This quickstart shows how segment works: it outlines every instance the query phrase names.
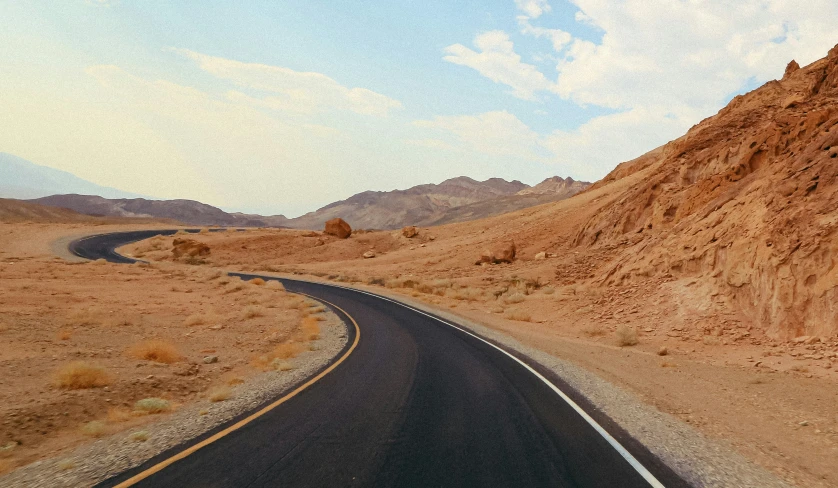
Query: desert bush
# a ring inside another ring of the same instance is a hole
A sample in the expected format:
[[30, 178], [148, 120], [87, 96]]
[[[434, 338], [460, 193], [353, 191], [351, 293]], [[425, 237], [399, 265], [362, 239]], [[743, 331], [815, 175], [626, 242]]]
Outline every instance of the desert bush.
[[165, 412], [170, 410], [171, 406], [170, 402], [161, 398], [152, 397], [139, 400], [134, 404], [134, 410], [140, 413], [155, 414]]
[[458, 300], [473, 301], [481, 300], [483, 297], [483, 290], [476, 288], [465, 287], [461, 288], [448, 288], [445, 292], [445, 296]]
[[271, 366], [273, 370], [280, 371], [289, 371], [295, 368], [293, 366], [290, 362], [276, 358], [271, 362]]
[[206, 324], [206, 320], [204, 316], [199, 314], [193, 314], [189, 316], [184, 320], [184, 326], [194, 326]]
[[130, 437], [133, 440], [139, 442], [143, 442], [147, 441], [150, 437], [150, 434], [146, 431], [142, 430], [144, 431], [138, 431], [131, 434]]
[[616, 334], [617, 342], [619, 346], [633, 346], [638, 344], [638, 335], [636, 329], [623, 325], [619, 325], [616, 330]]
[[208, 393], [208, 399], [212, 402], [218, 402], [226, 400], [232, 397], [232, 389], [225, 385], [212, 388]]
[[281, 282], [277, 280], [270, 280], [266, 282], [266, 288], [270, 288], [270, 289], [283, 291], [286, 289], [285, 288]]
[[248, 282], [254, 285], [261, 286], [266, 284], [265, 280], [257, 277]]
[[317, 340], [320, 336], [320, 328], [316, 317], [309, 316], [302, 319], [301, 327], [300, 328], [303, 339], [308, 341]]
[[108, 264], [107, 260], [104, 259], [104, 258], [100, 258], [92, 262], [92, 264], [102, 266], [100, 265], [104, 265]]
[[592, 324], [582, 327], [582, 332], [586, 335], [590, 337], [595, 337], [604, 336], [607, 332], [605, 327], [600, 324], [596, 323]]
[[275, 364], [279, 361], [290, 359], [295, 357], [304, 351], [304, 347], [301, 343], [290, 341], [276, 346], [268, 353], [255, 357], [252, 362], [253, 366], [259, 369], [266, 370], [276, 369]]
[[169, 342], [157, 339], [153, 339], [140, 342], [128, 348], [127, 354], [134, 358], [168, 364], [176, 362], [181, 359], [181, 355], [175, 346]]
[[67, 389], [85, 389], [105, 386], [109, 384], [111, 378], [105, 369], [99, 366], [92, 365], [83, 361], [74, 361], [59, 368], [55, 375], [55, 379], [57, 386]]
[[237, 279], [228, 283], [225, 288], [224, 292], [225, 294], [234, 293], [243, 290], [244, 286], [242, 280]]
[[376, 277], [372, 277], [367, 280], [367, 285], [372, 285], [385, 286], [385, 279]]
[[119, 423], [127, 421], [134, 417], [131, 411], [126, 408], [122, 407], [113, 407], [108, 409], [107, 416], [107, 421], [111, 423]]
[[511, 320], [530, 322], [532, 319], [531, 315], [527, 312], [523, 310], [517, 309], [509, 309], [504, 314], [504, 318]]
[[246, 320], [264, 316], [264, 313], [261, 307], [251, 305], [244, 308], [242, 314], [242, 318]]
[[526, 300], [526, 296], [522, 293], [516, 292], [504, 298], [504, 302], [508, 304], [516, 304], [524, 302]]
[[85, 424], [81, 427], [81, 432], [85, 435], [91, 437], [97, 438], [103, 436], [106, 432], [106, 426], [104, 422], [100, 421], [92, 421]]

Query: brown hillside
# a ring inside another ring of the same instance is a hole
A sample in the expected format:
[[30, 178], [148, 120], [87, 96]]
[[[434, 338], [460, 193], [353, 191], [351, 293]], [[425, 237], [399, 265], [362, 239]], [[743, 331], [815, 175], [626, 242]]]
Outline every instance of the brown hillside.
[[60, 208], [46, 206], [10, 199], [0, 199], [0, 222], [8, 223], [19, 222], [37, 222], [48, 223], [65, 222], [69, 223], [76, 222], [93, 222], [97, 220], [96, 218], [80, 214], [71, 210]]
[[653, 164], [655, 172], [624, 192], [615, 203], [601, 208], [576, 235], [575, 244], [580, 247], [618, 246], [621, 254], [595, 277], [601, 283], [621, 283], [652, 276], [694, 276], [709, 282], [717, 301], [730, 301], [772, 336], [786, 338], [807, 334], [829, 336], [838, 331], [838, 310], [832, 305], [838, 297], [835, 233], [838, 222], [836, 184], [838, 167], [838, 48], [833, 48], [828, 57], [797, 71], [792, 63], [783, 80], [770, 82], [747, 95], [736, 97], [726, 108], [692, 128], [685, 136], [640, 159], [620, 166], [603, 181], [612, 181]]

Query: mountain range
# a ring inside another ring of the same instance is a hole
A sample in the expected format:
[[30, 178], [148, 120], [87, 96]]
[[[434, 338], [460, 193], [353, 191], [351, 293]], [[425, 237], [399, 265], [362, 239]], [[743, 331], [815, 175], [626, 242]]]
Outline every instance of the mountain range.
[[590, 183], [555, 176], [532, 187], [521, 182], [495, 178], [479, 181], [463, 176], [449, 179], [437, 184], [423, 184], [404, 190], [363, 192], [292, 219], [279, 215], [269, 216], [227, 212], [214, 206], [191, 200], [155, 200], [97, 185], [65, 172], [37, 165], [12, 155], [0, 153], [0, 197], [25, 199], [38, 204], [69, 209], [85, 215], [130, 218], [151, 218], [176, 220], [188, 225], [274, 227], [320, 229], [327, 220], [337, 217], [343, 218], [355, 228], [376, 229], [394, 229], [409, 225], [428, 226], [479, 219], [567, 198], [587, 188]]

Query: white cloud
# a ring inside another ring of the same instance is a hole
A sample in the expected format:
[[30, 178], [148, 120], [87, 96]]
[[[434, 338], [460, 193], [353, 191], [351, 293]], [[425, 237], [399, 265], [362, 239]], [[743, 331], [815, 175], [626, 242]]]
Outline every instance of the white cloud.
[[469, 150], [493, 156], [511, 156], [522, 159], [535, 160], [546, 160], [539, 146], [539, 135], [533, 131], [515, 116], [506, 111], [495, 111], [472, 116], [439, 116], [431, 120], [423, 120], [415, 121], [414, 125], [421, 128], [432, 129], [452, 135], [457, 143]]
[[241, 87], [277, 93], [278, 96], [267, 97], [262, 101], [264, 106], [279, 110], [303, 113], [312, 113], [335, 109], [346, 110], [361, 114], [385, 117], [393, 110], [402, 108], [401, 102], [364, 88], [348, 88], [322, 73], [296, 71], [288, 68], [255, 63], [248, 63], [207, 55], [184, 49], [171, 49], [171, 50], [197, 62], [201, 69], [219, 78], [230, 81]]
[[495, 82], [509, 86], [514, 90], [510, 93], [515, 97], [527, 100], [536, 100], [535, 92], [549, 90], [554, 86], [535, 66], [521, 62], [521, 56], [515, 52], [513, 43], [504, 31], [491, 31], [479, 35], [474, 39], [474, 43], [479, 53], [460, 44], [456, 44], [445, 48], [446, 55], [443, 59], [452, 63], [470, 67], [476, 70], [481, 74]]
[[551, 7], [547, 0], [515, 0], [516, 7], [528, 17], [534, 19], [540, 17], [543, 13], [551, 11]]

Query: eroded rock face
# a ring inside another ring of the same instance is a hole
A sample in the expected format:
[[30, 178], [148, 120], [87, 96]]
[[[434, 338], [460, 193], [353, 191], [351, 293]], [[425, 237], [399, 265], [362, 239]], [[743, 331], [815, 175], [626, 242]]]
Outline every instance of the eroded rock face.
[[417, 227], [413, 226], [407, 226], [402, 228], [402, 235], [407, 238], [412, 238], [418, 235], [419, 233]]
[[335, 218], [330, 220], [325, 223], [324, 233], [335, 236], [339, 238], [344, 239], [349, 238], [352, 232], [352, 229], [349, 224], [340, 218]]
[[788, 340], [801, 335], [830, 336], [838, 333], [838, 185], [838, 47], [827, 57], [801, 69], [792, 62], [783, 80], [769, 82], [757, 90], [736, 98], [716, 115], [701, 122], [682, 137], [637, 160], [619, 166], [602, 184], [646, 171], [638, 182], [626, 188], [582, 227], [575, 238], [575, 245], [617, 249], [611, 264], [601, 267], [594, 280], [606, 286], [654, 277], [699, 278], [701, 285], [692, 287], [695, 301], [711, 295], [714, 302], [729, 304], [742, 311], [753, 325], [764, 329], [769, 336]]
[[192, 239], [184, 239], [176, 238], [173, 242], [173, 246], [172, 253], [174, 258], [178, 259], [182, 257], [202, 257], [210, 254], [210, 250], [209, 246], [205, 244]]
[[514, 242], [510, 241], [499, 245], [492, 249], [488, 249], [483, 252], [476, 264], [481, 264], [486, 263], [490, 264], [511, 263], [513, 262], [516, 256], [516, 246]]

